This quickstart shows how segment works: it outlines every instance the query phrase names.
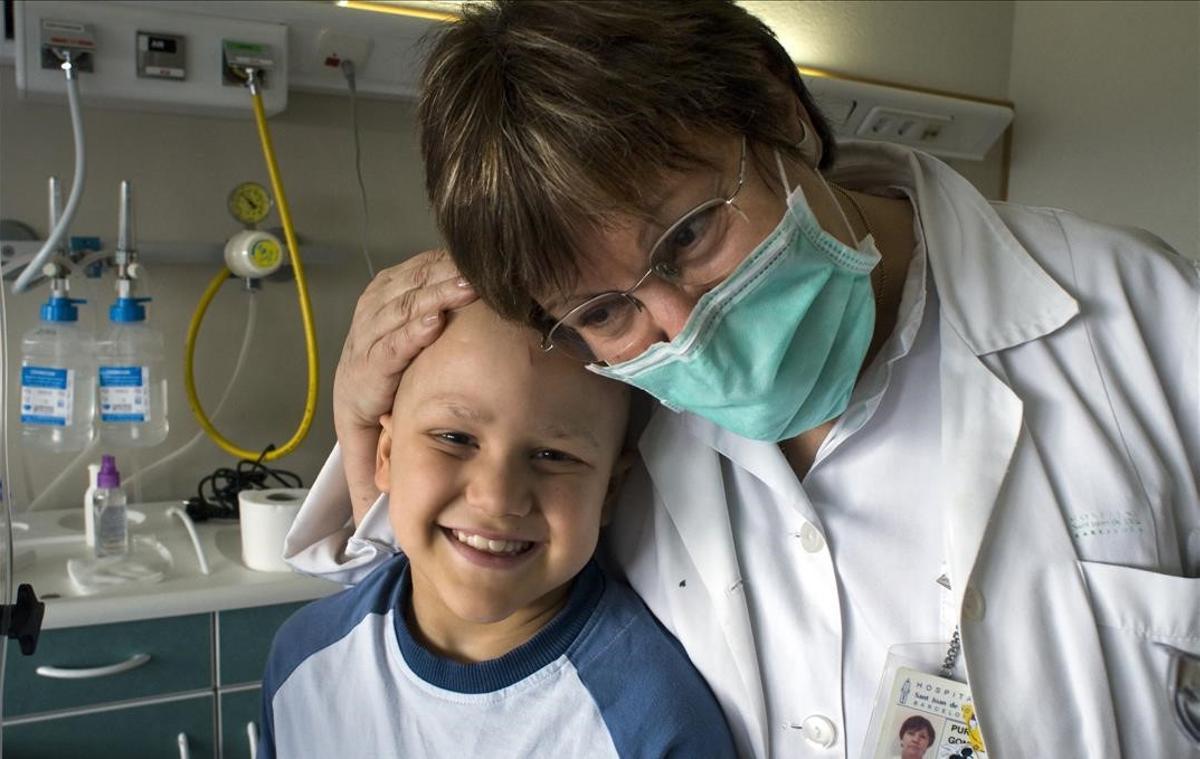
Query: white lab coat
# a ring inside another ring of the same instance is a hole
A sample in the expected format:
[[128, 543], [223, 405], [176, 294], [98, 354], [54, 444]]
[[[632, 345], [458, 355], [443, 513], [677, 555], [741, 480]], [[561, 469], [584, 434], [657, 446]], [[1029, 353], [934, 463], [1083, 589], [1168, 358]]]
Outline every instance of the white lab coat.
[[[917, 183], [929, 263], [939, 298], [942, 442], [949, 573], [962, 634], [964, 661], [991, 757], [1183, 757], [1198, 755], [1173, 721], [1167, 679], [1172, 649], [1200, 654], [1200, 270], [1146, 233], [1098, 225], [1061, 211], [986, 203], [966, 181], [932, 158], [893, 149], [847, 146], [834, 177], [858, 187], [879, 154], [909, 165]], [[677, 636], [721, 703], [743, 755], [772, 756], [759, 662], [728, 510], [739, 494], [722, 486], [722, 465], [743, 467], [764, 484], [776, 503], [746, 503], [745, 508], [790, 508], [802, 487], [776, 445], [742, 439], [698, 417], [658, 410], [639, 441], [644, 466], [633, 471], [606, 540], [610, 555], [658, 618]], [[289, 537], [287, 554], [295, 567], [353, 582], [393, 549], [382, 499], [354, 535], [346, 523], [350, 505], [335, 449]], [[839, 745], [845, 755], [855, 756], [860, 747]]]

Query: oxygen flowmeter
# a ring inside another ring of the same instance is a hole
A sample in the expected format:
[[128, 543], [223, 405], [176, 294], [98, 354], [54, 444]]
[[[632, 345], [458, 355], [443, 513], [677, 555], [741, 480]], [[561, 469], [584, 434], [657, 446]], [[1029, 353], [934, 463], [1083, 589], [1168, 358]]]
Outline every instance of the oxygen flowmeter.
[[243, 182], [235, 187], [229, 196], [227, 206], [232, 216], [247, 228], [235, 234], [227, 241], [224, 251], [225, 264], [235, 276], [248, 279], [258, 279], [274, 273], [283, 263], [284, 249], [279, 239], [268, 232], [254, 228], [265, 219], [273, 207], [273, 202], [265, 187], [255, 182]]

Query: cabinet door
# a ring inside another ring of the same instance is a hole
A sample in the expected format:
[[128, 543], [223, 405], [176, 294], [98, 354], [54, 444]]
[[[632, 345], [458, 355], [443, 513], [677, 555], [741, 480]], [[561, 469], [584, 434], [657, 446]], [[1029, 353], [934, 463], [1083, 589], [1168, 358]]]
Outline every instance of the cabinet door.
[[212, 688], [212, 650], [211, 615], [204, 614], [132, 622], [50, 630], [42, 633], [35, 656], [8, 655], [5, 674], [3, 707], [6, 718], [110, 702]]
[[252, 723], [254, 727], [254, 736], [258, 735], [261, 729], [262, 708], [261, 703], [261, 688], [220, 693], [220, 736], [223, 759], [251, 759], [251, 737], [248, 732], [248, 725]]
[[180, 733], [185, 737], [189, 759], [210, 759], [215, 756], [213, 695], [207, 695], [154, 704], [97, 711], [71, 716], [45, 719], [3, 726], [3, 754], [8, 759], [65, 759], [69, 757], [86, 757], [92, 759], [172, 759], [185, 756], [179, 745]]
[[219, 686], [261, 682], [271, 643], [279, 626], [305, 603], [285, 604], [218, 612], [219, 648]]

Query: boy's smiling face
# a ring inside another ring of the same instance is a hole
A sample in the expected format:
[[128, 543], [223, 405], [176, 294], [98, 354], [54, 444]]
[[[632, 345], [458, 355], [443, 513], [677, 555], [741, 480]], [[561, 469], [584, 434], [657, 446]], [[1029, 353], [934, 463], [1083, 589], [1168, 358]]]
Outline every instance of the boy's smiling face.
[[628, 389], [592, 374], [568, 358], [539, 350], [537, 336], [530, 330], [502, 321], [484, 306], [476, 304], [454, 313], [443, 335], [421, 353], [404, 374], [390, 417], [384, 417], [376, 473], [376, 485], [390, 494], [389, 516], [396, 538], [411, 564], [414, 612], [423, 635], [438, 647], [453, 649], [456, 630], [507, 622], [540, 628], [564, 601], [568, 584], [593, 555], [622, 447], [628, 411]]

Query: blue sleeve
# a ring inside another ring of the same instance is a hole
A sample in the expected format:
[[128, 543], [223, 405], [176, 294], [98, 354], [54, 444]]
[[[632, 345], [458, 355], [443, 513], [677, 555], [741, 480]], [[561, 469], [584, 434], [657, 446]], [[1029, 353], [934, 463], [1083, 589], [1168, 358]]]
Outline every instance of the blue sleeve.
[[263, 677], [261, 693], [263, 702], [258, 752], [259, 759], [275, 758], [274, 703], [276, 694], [294, 671], [308, 658], [340, 640], [349, 633], [369, 614], [384, 614], [395, 602], [400, 589], [400, 580], [408, 561], [400, 554], [378, 568], [358, 585], [309, 604], [298, 610], [281, 625], [274, 638]]
[[272, 699], [268, 695], [268, 689], [264, 687], [261, 689], [262, 699], [262, 713], [256, 759], [275, 759], [276, 755], [274, 736], [274, 721]]
[[607, 577], [608, 589], [589, 626], [568, 655], [600, 711], [620, 757], [646, 758], [675, 757], [694, 759], [737, 757], [733, 740], [724, 716], [706, 683], [692, 665], [678, 642], [662, 627], [630, 589]]

